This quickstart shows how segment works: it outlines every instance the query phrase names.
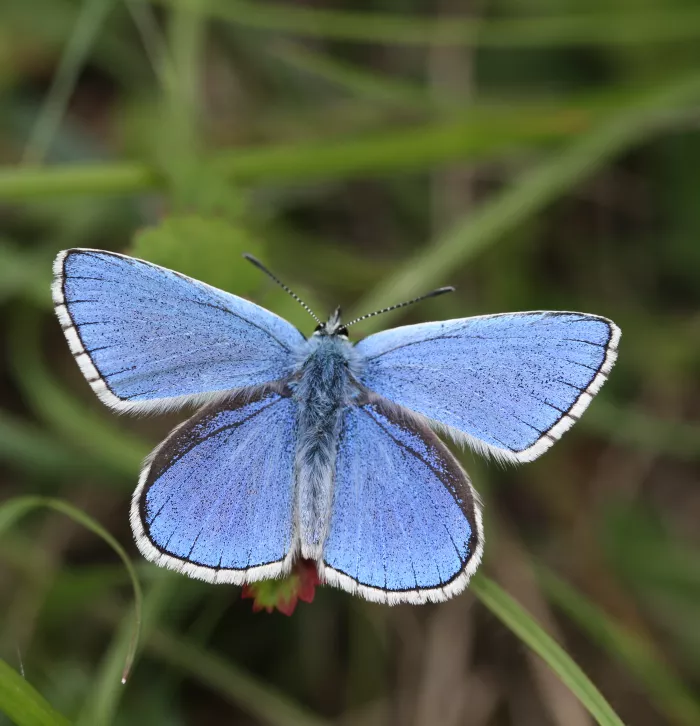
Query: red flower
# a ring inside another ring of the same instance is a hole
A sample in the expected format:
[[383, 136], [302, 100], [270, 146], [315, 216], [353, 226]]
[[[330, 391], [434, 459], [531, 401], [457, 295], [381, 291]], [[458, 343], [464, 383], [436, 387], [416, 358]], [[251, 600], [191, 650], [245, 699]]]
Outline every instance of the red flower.
[[296, 607], [298, 600], [310, 603], [314, 598], [316, 586], [320, 584], [315, 562], [311, 560], [298, 560], [289, 574], [285, 578], [260, 581], [248, 584], [243, 587], [242, 597], [253, 599], [253, 612], [265, 610], [270, 614], [275, 608], [287, 616], [291, 616]]

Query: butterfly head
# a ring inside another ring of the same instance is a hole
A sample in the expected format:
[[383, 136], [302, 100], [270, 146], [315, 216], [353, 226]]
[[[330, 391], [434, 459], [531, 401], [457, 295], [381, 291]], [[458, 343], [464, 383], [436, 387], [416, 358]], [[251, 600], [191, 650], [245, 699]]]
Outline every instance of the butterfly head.
[[321, 322], [315, 327], [314, 336], [336, 336], [347, 339], [348, 335], [347, 327], [341, 323], [341, 309], [339, 306], [329, 317], [327, 322]]

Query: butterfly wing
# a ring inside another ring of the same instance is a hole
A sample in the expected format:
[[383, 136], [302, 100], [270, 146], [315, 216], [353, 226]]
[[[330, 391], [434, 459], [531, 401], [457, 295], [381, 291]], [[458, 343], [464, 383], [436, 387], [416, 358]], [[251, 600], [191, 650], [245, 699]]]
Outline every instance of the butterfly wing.
[[364, 358], [366, 367], [362, 380], [366, 386], [389, 399], [445, 426], [453, 436], [480, 451], [511, 461], [530, 461], [542, 454], [577, 420], [605, 381], [616, 359], [620, 330], [606, 318], [580, 313], [556, 312], [527, 312], [478, 317], [406, 326], [378, 333], [358, 343], [356, 349]]
[[248, 389], [227, 400], [210, 404], [176, 429], [153, 453], [143, 470], [132, 501], [131, 524], [138, 547], [144, 556], [157, 564], [209, 582], [238, 584], [284, 574], [291, 566], [296, 538], [293, 519], [294, 499], [294, 460], [297, 420], [296, 404], [277, 387], [267, 386], [256, 391]]
[[101, 400], [119, 411], [141, 411], [170, 408], [186, 403], [208, 401], [214, 392], [259, 384], [284, 377], [289, 371], [291, 350], [305, 339], [292, 325], [270, 312], [252, 303], [175, 272], [134, 258], [97, 250], [75, 249], [59, 253], [54, 265], [53, 298], [58, 316], [71, 349], [83, 373]]
[[445, 600], [463, 590], [480, 562], [483, 546], [480, 508], [477, 497], [465, 473], [451, 454], [431, 430], [409, 412], [375, 395], [370, 395], [365, 405], [351, 407], [346, 411], [337, 451], [334, 496], [329, 533], [318, 572], [325, 581], [374, 601], [392, 604], [403, 602], [417, 603]]

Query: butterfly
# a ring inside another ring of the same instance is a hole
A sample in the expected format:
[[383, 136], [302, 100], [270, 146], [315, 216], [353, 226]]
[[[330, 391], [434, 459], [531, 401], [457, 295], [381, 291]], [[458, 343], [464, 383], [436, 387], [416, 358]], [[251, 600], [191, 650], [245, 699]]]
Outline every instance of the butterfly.
[[[369, 315], [343, 324], [339, 308], [324, 322], [255, 258], [247, 257], [303, 305], [319, 323], [309, 338], [279, 316], [251, 302], [149, 262], [106, 251], [73, 249], [61, 252], [54, 262], [53, 302], [67, 342], [81, 370], [99, 399], [118, 412], [157, 413], [189, 405], [200, 409], [177, 428], [147, 457], [131, 504], [130, 519], [138, 550], [154, 563], [209, 582], [243, 584], [287, 574], [299, 557], [315, 561], [320, 580], [376, 602], [392, 604], [443, 601], [464, 590], [481, 561], [484, 543], [480, 500], [464, 470], [435, 431], [504, 462], [529, 462], [540, 456], [579, 418], [606, 379], [616, 359], [620, 330], [610, 319], [584, 313], [540, 311], [490, 315], [410, 325], [386, 330], [352, 344], [347, 327]], [[444, 288], [373, 315], [452, 290]]]

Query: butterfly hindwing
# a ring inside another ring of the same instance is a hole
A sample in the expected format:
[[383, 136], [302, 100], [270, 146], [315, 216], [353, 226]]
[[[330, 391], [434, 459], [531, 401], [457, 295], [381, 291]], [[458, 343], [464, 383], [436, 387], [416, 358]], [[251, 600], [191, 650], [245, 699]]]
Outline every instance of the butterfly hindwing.
[[408, 412], [378, 396], [370, 396], [366, 404], [347, 408], [337, 453], [331, 524], [319, 569], [325, 581], [375, 601], [388, 603], [442, 601], [463, 590], [480, 562], [483, 544], [479, 503], [466, 474], [449, 451], [430, 429]]
[[297, 425], [297, 404], [277, 386], [239, 392], [235, 397], [208, 405], [179, 427], [157, 448], [144, 469], [132, 501], [131, 522], [139, 549], [146, 558], [158, 564], [210, 582], [242, 583], [283, 574], [291, 567], [296, 539], [294, 520], [294, 459]]
[[449, 428], [453, 435], [480, 451], [511, 461], [530, 461], [544, 452], [576, 421], [604, 382], [616, 358], [620, 331], [610, 320], [593, 315], [563, 312], [528, 312], [478, 317], [412, 325], [384, 331], [359, 342], [355, 349], [365, 358], [365, 370], [362, 380], [367, 387], [387, 398]]
[[170, 408], [184, 403], [210, 400], [216, 392], [263, 383], [281, 378], [289, 372], [292, 349], [304, 339], [292, 325], [270, 312], [250, 302], [177, 273], [138, 259], [99, 250], [74, 249], [61, 252], [54, 263], [53, 299], [64, 333], [82, 371], [101, 400], [119, 411], [135, 411]]

